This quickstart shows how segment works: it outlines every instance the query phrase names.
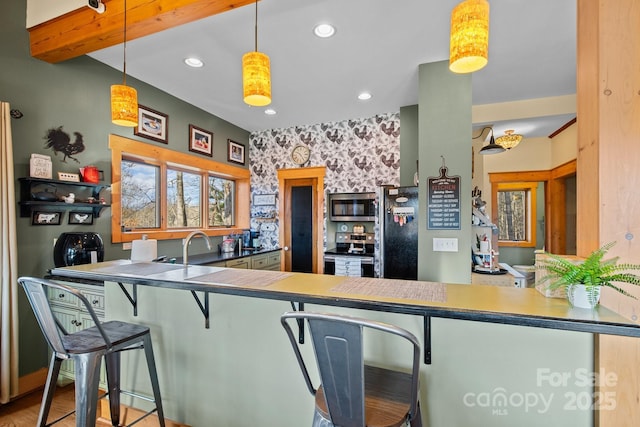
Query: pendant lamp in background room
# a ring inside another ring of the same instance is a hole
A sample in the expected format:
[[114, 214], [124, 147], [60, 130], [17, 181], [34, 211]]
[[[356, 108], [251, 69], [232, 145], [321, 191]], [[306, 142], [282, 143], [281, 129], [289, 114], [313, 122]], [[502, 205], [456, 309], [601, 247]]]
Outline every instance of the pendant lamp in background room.
[[111, 110], [112, 122], [117, 125], [128, 127], [134, 127], [138, 125], [138, 113], [137, 90], [126, 85], [126, 48], [127, 36], [126, 32], [127, 26], [127, 7], [126, 0], [124, 0], [124, 30], [123, 53], [123, 83], [120, 85], [111, 85]]
[[496, 143], [501, 146], [508, 150], [512, 149], [519, 144], [523, 137], [523, 136], [518, 134], [514, 134], [514, 130], [505, 130], [505, 135], [501, 136], [496, 139]]
[[479, 154], [483, 155], [496, 154], [506, 151], [505, 148], [500, 145], [496, 144], [493, 133], [493, 128], [489, 128], [491, 132], [491, 134], [490, 143], [482, 148], [479, 152]]
[[243, 95], [245, 103], [252, 106], [265, 106], [271, 103], [270, 59], [267, 55], [258, 51], [258, 23], [258, 1], [256, 0], [255, 27], [255, 51], [244, 54], [242, 60], [243, 84]]
[[488, 61], [489, 17], [489, 4], [487, 0], [465, 0], [453, 9], [451, 17], [450, 44], [450, 62], [449, 69], [455, 73], [469, 73], [477, 71], [484, 67]]

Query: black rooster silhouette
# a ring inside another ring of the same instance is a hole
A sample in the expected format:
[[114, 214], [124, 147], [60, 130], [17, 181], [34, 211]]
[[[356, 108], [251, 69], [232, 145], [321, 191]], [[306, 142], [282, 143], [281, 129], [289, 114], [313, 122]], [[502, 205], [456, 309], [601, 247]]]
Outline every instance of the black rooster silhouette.
[[47, 141], [44, 148], [51, 148], [56, 156], [60, 151], [64, 156], [62, 162], [66, 163], [66, 159], [70, 158], [79, 164], [79, 160], [72, 156], [84, 151], [85, 147], [83, 141], [83, 136], [78, 132], [74, 132], [75, 140], [72, 144], [69, 134], [63, 131], [63, 126], [59, 126], [61, 127], [49, 129], [44, 137]]
[[288, 142], [286, 138], [287, 137], [282, 137], [282, 138], [278, 136], [275, 140], [277, 144], [281, 147], [288, 148]]

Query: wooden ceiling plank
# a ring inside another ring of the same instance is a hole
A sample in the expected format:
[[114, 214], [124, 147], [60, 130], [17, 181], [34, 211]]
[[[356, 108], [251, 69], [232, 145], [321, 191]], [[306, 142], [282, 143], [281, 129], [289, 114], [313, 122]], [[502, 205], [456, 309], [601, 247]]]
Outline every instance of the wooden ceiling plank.
[[[106, 11], [101, 15], [86, 6], [33, 27], [29, 29], [31, 56], [50, 63], [55, 63], [70, 59], [101, 49], [123, 43], [123, 21], [124, 1], [105, 0]], [[243, 6], [254, 3], [254, 0], [127, 0], [127, 40], [131, 40]]]

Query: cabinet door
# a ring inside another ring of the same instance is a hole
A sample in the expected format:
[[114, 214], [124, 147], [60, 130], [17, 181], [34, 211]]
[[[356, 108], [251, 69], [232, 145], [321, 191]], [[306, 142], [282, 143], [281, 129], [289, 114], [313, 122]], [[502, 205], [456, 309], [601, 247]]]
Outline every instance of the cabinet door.
[[267, 253], [268, 259], [267, 263], [268, 265], [267, 269], [276, 271], [280, 271], [281, 258], [281, 254], [278, 250], [277, 252]]
[[83, 289], [81, 292], [87, 299], [98, 316], [98, 317], [102, 317], [105, 309], [105, 303], [104, 292], [101, 288], [99, 291], [87, 291]]
[[268, 259], [267, 254], [263, 254], [259, 255], [255, 255], [251, 257], [251, 268], [254, 269], [264, 269], [267, 267], [268, 263]]
[[58, 305], [63, 307], [74, 308], [78, 309], [80, 303], [78, 299], [72, 294], [64, 290], [60, 289], [52, 288], [48, 288], [48, 298], [53, 304]]
[[218, 267], [226, 267], [226, 262], [222, 261], [218, 262], [217, 262], [206, 264], [205, 265], [205, 266]]
[[250, 257], [245, 257], [239, 259], [227, 261], [226, 263], [226, 267], [231, 268], [236, 268], [249, 269], [250, 267], [250, 261], [251, 263]]

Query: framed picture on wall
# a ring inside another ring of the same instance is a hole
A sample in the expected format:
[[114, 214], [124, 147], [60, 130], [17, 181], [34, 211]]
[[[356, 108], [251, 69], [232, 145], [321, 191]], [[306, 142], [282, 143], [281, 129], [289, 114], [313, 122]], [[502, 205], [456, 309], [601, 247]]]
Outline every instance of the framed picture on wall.
[[33, 211], [32, 214], [32, 225], [59, 225], [61, 221], [61, 212]]
[[213, 133], [203, 129], [190, 124], [189, 127], [189, 149], [190, 151], [206, 155], [212, 157], [213, 137]]
[[138, 105], [138, 125], [134, 129], [134, 134], [145, 138], [166, 144], [168, 144], [168, 115], [162, 113], [142, 105]]
[[70, 211], [68, 221], [69, 224], [92, 225], [93, 223], [93, 213], [89, 212], [78, 212]]
[[228, 161], [236, 163], [243, 165], [245, 164], [245, 145], [241, 144], [228, 139]]

